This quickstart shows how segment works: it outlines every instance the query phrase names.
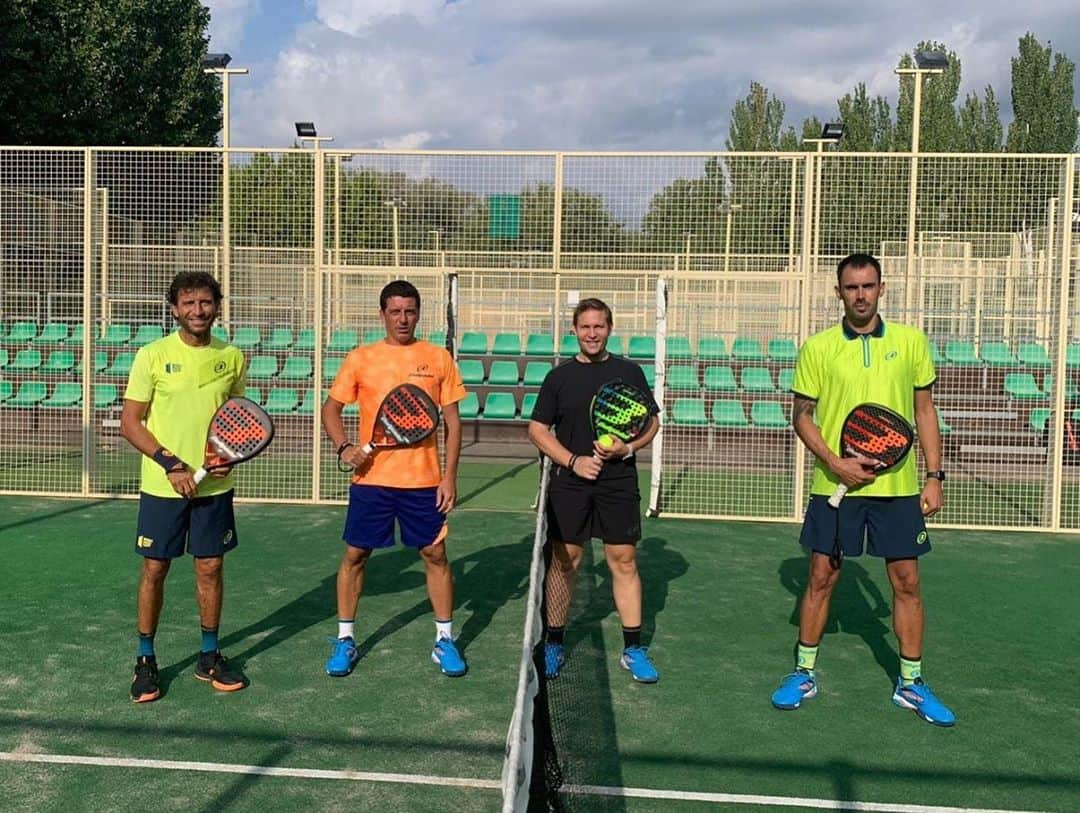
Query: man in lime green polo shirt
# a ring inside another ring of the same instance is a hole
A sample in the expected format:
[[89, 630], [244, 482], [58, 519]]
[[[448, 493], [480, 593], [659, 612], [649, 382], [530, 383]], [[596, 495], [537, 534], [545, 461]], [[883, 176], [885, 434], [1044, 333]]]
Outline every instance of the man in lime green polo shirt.
[[[771, 698], [776, 709], [792, 710], [817, 694], [815, 669], [818, 646], [828, 618], [830, 598], [840, 575], [840, 567], [829, 555], [838, 539], [846, 556], [861, 556], [865, 544], [870, 555], [884, 558], [893, 594], [893, 621], [900, 648], [900, 673], [891, 699], [898, 707], [914, 710], [922, 719], [940, 726], [953, 726], [956, 716], [935, 696], [921, 676], [924, 617], [917, 560], [931, 548], [924, 517], [937, 513], [943, 505], [940, 430], [931, 392], [936, 376], [927, 336], [917, 328], [882, 320], [877, 306], [884, 289], [879, 261], [867, 254], [851, 254], [838, 264], [836, 293], [845, 308], [842, 323], [809, 337], [800, 350], [792, 386], [794, 398], [792, 424], [799, 438], [815, 456], [814, 479], [799, 543], [811, 553], [808, 585], [801, 602], [795, 671], [786, 676]], [[871, 459], [839, 455], [842, 422], [853, 407], [864, 402], [879, 403], [900, 414], [915, 425], [927, 470], [925, 483], [921, 488], [914, 454], [893, 469], [876, 474]], [[837, 510], [828, 505], [828, 498], [841, 482], [851, 489]]]
[[238, 544], [232, 506], [233, 478], [229, 471], [196, 484], [192, 473], [204, 462], [207, 430], [214, 413], [229, 397], [245, 393], [245, 365], [242, 352], [211, 334], [223, 294], [216, 280], [205, 272], [182, 272], [175, 277], [167, 295], [178, 330], [138, 350], [129, 376], [121, 418], [121, 433], [142, 454], [139, 514], [135, 550], [143, 557], [138, 599], [138, 651], [131, 692], [133, 702], [155, 701], [160, 695], [154, 638], [164, 598], [164, 583], [172, 560], [188, 552], [193, 556], [203, 641], [194, 676], [221, 691], [236, 691], [248, 685], [243, 675], [229, 668], [217, 645], [222, 599], [223, 555]]

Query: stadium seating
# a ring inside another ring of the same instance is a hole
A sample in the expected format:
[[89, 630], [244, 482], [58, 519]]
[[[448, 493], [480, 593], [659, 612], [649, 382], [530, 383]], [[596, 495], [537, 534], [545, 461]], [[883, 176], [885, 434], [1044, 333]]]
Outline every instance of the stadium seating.
[[3, 341], [8, 344], [18, 344], [32, 341], [37, 335], [38, 332], [36, 323], [31, 321], [20, 321], [14, 323]]
[[[92, 371], [96, 373], [105, 370], [108, 366], [108, 355], [106, 351], [102, 350], [94, 350], [92, 354]], [[81, 355], [75, 366], [75, 373], [82, 375], [82, 364]]]
[[552, 334], [529, 334], [526, 340], [525, 353], [526, 356], [552, 356], [555, 354], [554, 349], [554, 338]]
[[349, 328], [340, 328], [332, 331], [330, 339], [327, 345], [326, 349], [333, 352], [347, 352], [356, 347], [359, 343], [359, 335], [357, 330]]
[[277, 351], [285, 350], [291, 347], [294, 341], [293, 332], [290, 328], [282, 327], [276, 327], [271, 329], [269, 334], [265, 341], [263, 341], [261, 347], [264, 351], [268, 350]]
[[666, 382], [668, 387], [673, 390], [691, 390], [695, 391], [699, 389], [697, 370], [694, 365], [677, 364], [669, 367], [667, 371], [667, 378]]
[[278, 378], [284, 380], [296, 381], [310, 379], [313, 373], [313, 366], [311, 358], [307, 356], [299, 356], [291, 355], [286, 358], [283, 366], [278, 374]]
[[621, 356], [626, 355], [623, 342], [622, 337], [618, 335], [613, 335], [609, 337], [606, 347], [607, 351], [612, 354]]
[[477, 418], [479, 413], [479, 403], [477, 394], [474, 392], [468, 392], [463, 400], [459, 402], [459, 412], [460, 416], [463, 420], [467, 419], [469, 420]]
[[276, 357], [268, 355], [258, 355], [251, 358], [248, 365], [247, 376], [250, 379], [268, 379], [274, 377], [278, 371], [278, 362]]
[[794, 368], [784, 368], [779, 371], [778, 378], [777, 389], [783, 392], [789, 392], [792, 390], [794, 374]]
[[381, 341], [386, 337], [385, 327], [366, 329], [363, 334], [363, 344], [369, 344]]
[[936, 341], [931, 340], [930, 345], [932, 361], [935, 367], [940, 367], [945, 361], [945, 359], [939, 345]]
[[1018, 366], [1018, 361], [1009, 348], [1006, 342], [995, 341], [985, 343], [981, 346], [979, 355], [982, 361], [989, 366], [996, 367], [1003, 367]]
[[1051, 410], [1044, 408], [1036, 408], [1031, 410], [1029, 417], [1029, 425], [1034, 432], [1041, 434], [1045, 431], [1051, 414]]
[[730, 366], [707, 366], [704, 372], [704, 386], [706, 390], [716, 392], [733, 392], [738, 389], [734, 374]]
[[552, 368], [551, 362], [531, 361], [526, 364], [524, 375], [524, 382], [525, 386], [540, 386], [548, 373]]
[[484, 369], [482, 361], [475, 359], [463, 359], [458, 362], [459, 370], [461, 374], [463, 383], [467, 385], [478, 385], [483, 383], [484, 379]]
[[246, 386], [245, 391], [245, 397], [259, 404], [263, 404], [263, 392], [260, 387], [250, 386]]
[[708, 361], [725, 360], [729, 358], [724, 340], [717, 337], [705, 337], [698, 340], [698, 356], [701, 361]]
[[30, 408], [37, 405], [47, 397], [47, 383], [39, 381], [23, 381], [14, 395], [5, 402], [5, 406], [19, 408]]
[[129, 375], [136, 353], [124, 351], [117, 354], [113, 359], [111, 365], [102, 373], [106, 376], [121, 378], [125, 378]]
[[775, 390], [769, 370], [765, 367], [752, 366], [743, 368], [740, 375], [740, 384], [742, 389], [747, 392], [774, 392]]
[[1025, 366], [1030, 367], [1047, 368], [1052, 366], [1046, 350], [1041, 344], [1027, 342], [1019, 345], [1017, 352], [1017, 357]]
[[656, 351], [655, 338], [651, 336], [642, 336], [631, 336], [628, 343], [628, 354], [631, 359], [643, 359], [654, 360]]
[[56, 385], [52, 394], [41, 402], [41, 406], [51, 408], [70, 408], [75, 406], [81, 401], [82, 395], [82, 384], [74, 382], [61, 382]]
[[519, 382], [519, 374], [516, 362], [504, 360], [492, 362], [487, 379], [489, 384], [496, 386], [516, 386]]
[[458, 345], [458, 353], [466, 355], [483, 355], [487, 353], [488, 346], [488, 342], [486, 334], [481, 332], [470, 331], [463, 334]]
[[741, 402], [733, 399], [718, 399], [712, 405], [712, 415], [713, 423], [719, 427], [743, 428], [750, 425]]
[[[447, 339], [446, 331], [435, 331], [428, 335], [427, 340], [430, 343], [436, 346], [445, 348]], [[382, 331], [381, 339], [385, 335], [385, 331]]]
[[304, 393], [301, 402], [296, 410], [296, 414], [310, 416], [315, 412], [315, 390], [308, 388]]
[[[1075, 379], [1071, 377], [1066, 377], [1066, 391], [1065, 395], [1067, 399], [1075, 399], [1080, 397], [1080, 389]], [[1053, 373], [1046, 373], [1043, 378], [1043, 389], [1048, 394], [1053, 393], [1055, 379]]]
[[306, 328], [300, 330], [295, 337], [292, 348], [295, 351], [305, 351], [312, 352], [315, 348], [315, 332], [313, 328]]
[[100, 410], [106, 409], [112, 407], [117, 401], [119, 397], [118, 387], [113, 384], [95, 384], [93, 388], [94, 408]]
[[560, 341], [559, 348], [559, 356], [573, 356], [579, 351], [580, 347], [576, 335], [570, 333], [563, 336]]
[[242, 326], [235, 329], [232, 340], [232, 344], [240, 349], [249, 350], [257, 348], [261, 344], [262, 336], [260, 328], [253, 326]]
[[688, 337], [667, 337], [665, 344], [665, 353], [668, 360], [689, 360], [693, 358], [691, 346]]
[[732, 346], [732, 357], [737, 360], [742, 361], [764, 361], [766, 357], [762, 349], [760, 341], [750, 338], [736, 338]]
[[641, 367], [646, 380], [650, 388], [655, 388], [655, 364], [642, 364]]
[[33, 349], [24, 349], [18, 351], [14, 358], [10, 363], [8, 367], [8, 371], [23, 372], [36, 369], [40, 367], [42, 363], [42, 357], [40, 351]]
[[945, 363], [958, 366], [972, 366], [981, 365], [981, 361], [976, 354], [972, 343], [965, 341], [950, 341], [946, 343], [945, 352]]
[[699, 398], [677, 398], [673, 401], [671, 414], [673, 426], [699, 427], [708, 425], [708, 420], [706, 416], [704, 401]]
[[1031, 373], [1013, 373], [1005, 375], [1004, 387], [1007, 394], [1016, 400], [1044, 400], [1048, 397], [1046, 393], [1040, 389]]
[[489, 392], [485, 398], [482, 417], [486, 420], [511, 420], [515, 418], [517, 409], [516, 402], [513, 394], [506, 392]]
[[213, 337], [225, 342], [229, 342], [229, 332], [227, 328], [220, 324], [216, 324], [211, 328], [211, 333]]
[[494, 338], [491, 351], [492, 355], [503, 356], [517, 356], [521, 354], [521, 347], [520, 336], [515, 333], [497, 333]]
[[344, 361], [344, 357], [338, 356], [329, 356], [324, 359], [323, 366], [323, 378], [328, 382], [334, 381]]
[[297, 390], [293, 388], [288, 388], [274, 387], [269, 391], [265, 405], [266, 411], [271, 414], [288, 414], [294, 412], [298, 404], [300, 396]]
[[41, 334], [34, 338], [34, 342], [38, 344], [58, 344], [66, 341], [69, 335], [69, 329], [66, 323], [51, 322], [46, 324], [42, 330]]
[[138, 348], [164, 337], [164, 331], [160, 325], [148, 324], [142, 324], [136, 331], [130, 342], [130, 346]]
[[13, 393], [13, 385], [11, 381], [6, 379], [0, 380], [0, 402], [6, 401], [12, 397]]
[[107, 327], [104, 335], [97, 338], [96, 345], [107, 347], [117, 347], [126, 346], [132, 338], [132, 329], [131, 325], [122, 323], [111, 323]]
[[797, 348], [793, 340], [785, 338], [773, 338], [768, 341], [768, 356], [772, 361], [779, 362], [794, 362], [797, 357]]
[[772, 429], [783, 429], [789, 426], [782, 404], [774, 401], [756, 401], [751, 404], [751, 421], [754, 427]]
[[41, 369], [46, 372], [61, 373], [69, 372], [73, 370], [75, 366], [75, 356], [73, 351], [67, 350], [54, 350], [50, 354], [43, 365]]
[[530, 420], [538, 395], [537, 393], [526, 393], [522, 399], [521, 412], [520, 417], [525, 420]]
[[10, 356], [8, 348], [0, 348], [0, 368], [6, 367], [10, 361]]
[[1066, 348], [1066, 365], [1070, 368], [1076, 368], [1080, 367], [1080, 343], [1069, 343]]

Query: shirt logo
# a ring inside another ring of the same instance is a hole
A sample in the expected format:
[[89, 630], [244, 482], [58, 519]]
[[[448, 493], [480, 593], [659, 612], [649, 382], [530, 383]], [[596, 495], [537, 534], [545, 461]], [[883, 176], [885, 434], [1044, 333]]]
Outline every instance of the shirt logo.
[[219, 374], [224, 373], [227, 367], [226, 362], [222, 361], [218, 361], [214, 366], [214, 370], [215, 374]]
[[916, 543], [920, 545], [927, 543], [928, 539], [928, 532], [924, 530], [918, 534], [916, 539]]
[[415, 370], [411, 373], [409, 377], [428, 378], [434, 378], [435, 376], [429, 372], [429, 364], [422, 364], [417, 366]]
[[182, 371], [182, 365], [178, 363], [167, 362], [164, 367], [166, 374], [179, 373]]
[[897, 350], [888, 351], [884, 357], [886, 361], [890, 361], [896, 359], [899, 354]]

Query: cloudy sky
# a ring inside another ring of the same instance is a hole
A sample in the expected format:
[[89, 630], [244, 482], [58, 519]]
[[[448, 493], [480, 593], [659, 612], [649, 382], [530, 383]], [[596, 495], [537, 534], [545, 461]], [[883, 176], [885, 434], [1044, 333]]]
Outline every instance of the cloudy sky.
[[942, 41], [959, 54], [963, 67], [962, 94], [992, 84], [1006, 116], [1011, 118], [1009, 69], [1020, 36], [1028, 31], [1080, 63], [1080, 20], [1074, 0], [953, 0], [880, 0], [874, 3], [847, 0], [551, 0], [204, 0], [212, 12], [210, 50], [231, 52], [234, 67], [248, 67], [252, 73], [232, 80], [232, 142], [234, 146], [290, 146], [295, 120], [311, 120], [340, 147], [444, 148], [476, 149], [709, 150], [723, 148], [732, 104], [746, 95], [751, 80], [761, 82], [786, 103], [788, 123], [798, 126], [804, 116], [834, 117], [837, 99], [862, 80], [872, 93], [896, 98], [898, 78], [891, 72], [899, 56], [924, 38]]

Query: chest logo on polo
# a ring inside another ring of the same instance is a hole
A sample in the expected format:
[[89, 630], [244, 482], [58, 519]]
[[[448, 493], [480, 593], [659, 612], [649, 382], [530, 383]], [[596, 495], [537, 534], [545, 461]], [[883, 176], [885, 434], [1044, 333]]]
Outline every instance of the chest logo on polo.
[[891, 350], [886, 353], [884, 357], [885, 361], [891, 361], [898, 358], [899, 354], [897, 350]]
[[182, 372], [182, 364], [172, 362], [168, 362], [164, 365], [164, 369], [167, 374], [179, 373]]
[[225, 361], [222, 360], [217, 362], [214, 366], [214, 373], [219, 375], [225, 372], [227, 368], [227, 365]]

